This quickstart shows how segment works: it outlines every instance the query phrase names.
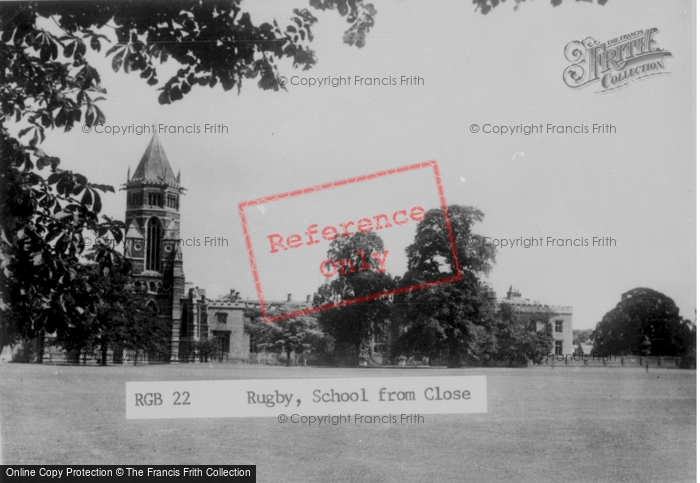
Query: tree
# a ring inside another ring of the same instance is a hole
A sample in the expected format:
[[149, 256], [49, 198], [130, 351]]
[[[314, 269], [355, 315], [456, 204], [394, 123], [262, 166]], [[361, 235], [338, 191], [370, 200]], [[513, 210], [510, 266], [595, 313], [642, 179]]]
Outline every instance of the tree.
[[646, 288], [636, 288], [623, 294], [617, 306], [607, 313], [597, 325], [593, 335], [594, 343], [593, 352], [614, 355], [669, 356], [682, 356], [689, 355], [695, 351], [696, 326], [688, 320], [684, 320], [679, 314], [679, 310], [674, 301], [662, 293]]
[[[494, 307], [488, 296], [488, 289], [479, 279], [479, 275], [488, 273], [495, 258], [495, 247], [483, 244], [483, 239], [472, 231], [473, 225], [483, 219], [483, 213], [476, 208], [452, 205], [447, 210], [451, 228], [452, 242], [442, 209], [429, 210], [418, 224], [414, 243], [405, 250], [408, 256], [408, 270], [401, 282], [401, 287], [421, 286], [421, 288], [406, 291], [395, 298], [396, 307], [401, 313], [398, 319], [402, 325], [396, 351], [402, 351], [404, 355], [416, 355], [432, 357], [446, 353], [450, 367], [461, 366], [468, 355], [477, 356], [481, 353], [494, 350], [496, 346], [496, 320]], [[433, 285], [434, 280], [462, 272], [461, 279], [448, 283]]]
[[[150, 85], [159, 84], [157, 65], [171, 58], [183, 67], [161, 87], [160, 102], [166, 104], [181, 99], [196, 85], [213, 87], [219, 83], [227, 91], [235, 87], [240, 91], [243, 79], [259, 78], [258, 87], [279, 90], [276, 60], [289, 58], [295, 67], [309, 70], [316, 62], [315, 53], [307, 46], [313, 39], [311, 28], [318, 21], [308, 9], [293, 9], [289, 24], [280, 26], [276, 21], [254, 25], [249, 14], [241, 9], [239, 0], [177, 0], [144, 2], [129, 0], [120, 2], [6, 2], [0, 9], [3, 31], [2, 42], [7, 68], [20, 69], [12, 72], [11, 82], [18, 82], [18, 74], [31, 69], [47, 69], [41, 73], [66, 76], [71, 66], [58, 63], [59, 51], [78, 68], [74, 80], [99, 83], [99, 74], [84, 60], [88, 45], [98, 53], [110, 38], [96, 31], [105, 27], [112, 28], [117, 41], [105, 54], [112, 57], [112, 66], [115, 71], [136, 72]], [[375, 8], [361, 0], [312, 0], [309, 5], [318, 10], [336, 10], [351, 24], [342, 39], [349, 45], [364, 46], [366, 36], [374, 24]], [[85, 102], [88, 108], [86, 122], [101, 114], [94, 104], [95, 99], [83, 96], [77, 97], [62, 97], [48, 102], [56, 102], [61, 110], [53, 119], [51, 108], [40, 114], [45, 117], [29, 122], [39, 127], [71, 127], [76, 118], [75, 109]], [[36, 26], [39, 18], [52, 19], [60, 30], [60, 36]], [[17, 103], [28, 92], [10, 97], [10, 104], [23, 110]], [[43, 84], [52, 84], [58, 79], [50, 76]]]
[[588, 329], [584, 330], [572, 330], [573, 336], [573, 344], [576, 345], [585, 344], [589, 344], [591, 340], [593, 333], [594, 329]]
[[[500, 4], [505, 2], [507, 0], [473, 0], [472, 3], [476, 5], [476, 10], [480, 10], [481, 14], [487, 14]], [[515, 5], [514, 9], [517, 10], [519, 9], [521, 3], [525, 3], [527, 0], [514, 0]], [[550, 0], [550, 3], [555, 7], [561, 5], [563, 2], [563, 0]], [[597, 0], [598, 5], [605, 5], [608, 0]], [[583, 2], [592, 3], [594, 0], [575, 0], [578, 2]]]
[[330, 282], [320, 287], [314, 298], [314, 306], [320, 306], [331, 303], [340, 303], [357, 298], [380, 296], [360, 303], [339, 306], [319, 313], [319, 322], [324, 332], [333, 338], [338, 355], [347, 355], [352, 366], [359, 365], [361, 353], [366, 350], [374, 337], [381, 337], [385, 335], [391, 311], [389, 296], [381, 296], [394, 288], [394, 281], [381, 267], [378, 257], [386, 256], [382, 239], [374, 232], [363, 233], [358, 232], [349, 237], [339, 237], [332, 241], [326, 257], [343, 268], [338, 270], [338, 276]]
[[[130, 274], [131, 267], [127, 260], [117, 255], [113, 257], [120, 262], [108, 267], [92, 262], [81, 266], [75, 278], [79, 285], [70, 292], [73, 298], [71, 303], [78, 307], [86, 308], [80, 317], [73, 318], [66, 329], [57, 333], [55, 343], [70, 351], [79, 351], [85, 348], [100, 349], [102, 365], [106, 365], [108, 349], [124, 348], [137, 351], [156, 352], [161, 355], [169, 352], [169, 331], [159, 323], [156, 313], [148, 306], [148, 298], [144, 291], [135, 289]], [[103, 246], [96, 251], [113, 249]]]
[[223, 359], [223, 354], [220, 349], [219, 343], [215, 337], [208, 337], [210, 338], [202, 339], [190, 343], [186, 349], [188, 357], [193, 356], [193, 352], [197, 354], [200, 362], [207, 362], [211, 359], [214, 360], [218, 357], [221, 362]]
[[[400, 355], [426, 357], [434, 359], [440, 356], [447, 356], [449, 367], [461, 367], [469, 356], [475, 358], [486, 352], [493, 352], [496, 348], [496, 314], [491, 302], [488, 298], [488, 290], [474, 274], [466, 273], [462, 280], [434, 286], [429, 286], [397, 296], [395, 304], [402, 314], [400, 335], [393, 353], [395, 357]], [[407, 278], [401, 284], [414, 284], [412, 280]]]
[[[4, 127], [0, 126], [0, 220], [2, 227], [0, 234], [0, 311], [2, 318], [0, 325], [0, 347], [13, 344], [20, 340], [33, 338], [45, 328], [48, 332], [61, 331], [67, 328], [70, 320], [81, 315], [82, 307], [73, 306], [71, 293], [81, 281], [75, 279], [80, 270], [80, 257], [87, 247], [82, 234], [89, 232], [95, 237], [112, 236], [117, 244], [121, 241], [123, 224], [106, 217], [99, 221], [101, 206], [100, 191], [114, 191], [111, 187], [89, 183], [84, 176], [59, 169], [60, 160], [47, 155], [41, 150], [32, 146], [27, 147], [10, 137]], [[112, 257], [113, 253], [99, 252], [97, 262], [108, 265], [113, 262], [99, 257]], [[50, 166], [51, 173], [46, 180], [35, 171]]]
[[[259, 312], [252, 318], [246, 318], [244, 327], [247, 334], [255, 340], [258, 346], [262, 346], [269, 350], [279, 353], [285, 352], [286, 356], [287, 366], [291, 366], [291, 354], [302, 354], [307, 351], [312, 351], [321, 346], [326, 337], [321, 330], [315, 315], [306, 315], [283, 319], [277, 322], [266, 323], [262, 321]], [[276, 315], [287, 313], [294, 309], [282, 307], [276, 310]]]
[[[498, 316], [498, 348], [500, 352], [526, 358], [536, 363], [540, 363], [543, 357], [550, 353], [554, 342], [551, 324], [549, 322], [552, 313], [546, 310], [533, 313], [516, 313], [510, 304], [503, 303], [499, 305]], [[537, 323], [544, 323], [544, 329], [537, 330]]]

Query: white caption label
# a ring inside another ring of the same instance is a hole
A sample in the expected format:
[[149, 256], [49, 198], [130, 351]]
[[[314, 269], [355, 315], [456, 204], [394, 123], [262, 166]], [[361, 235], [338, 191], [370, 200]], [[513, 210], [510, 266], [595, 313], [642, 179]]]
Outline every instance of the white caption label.
[[308, 416], [330, 413], [348, 413], [368, 415], [380, 415], [394, 413], [445, 414], [464, 413], [487, 413], [486, 376], [449, 376], [443, 377], [326, 378], [316, 379], [185, 381], [126, 382], [126, 419], [257, 417], [276, 417], [282, 414], [292, 414]]

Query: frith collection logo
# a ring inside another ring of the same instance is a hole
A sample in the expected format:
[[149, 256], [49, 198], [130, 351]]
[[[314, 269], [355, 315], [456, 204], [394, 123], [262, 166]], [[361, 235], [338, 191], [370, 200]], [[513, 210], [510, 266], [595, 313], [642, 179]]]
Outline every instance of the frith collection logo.
[[571, 88], [579, 88], [596, 83], [601, 84], [602, 90], [595, 92], [605, 92], [624, 87], [637, 80], [667, 73], [664, 58], [673, 54], [655, 46], [656, 42], [653, 38], [658, 29], [650, 28], [629, 33], [601, 43], [590, 37], [582, 41], [572, 41], [565, 47], [564, 54], [567, 60], [573, 63], [566, 68], [563, 75], [564, 83]]

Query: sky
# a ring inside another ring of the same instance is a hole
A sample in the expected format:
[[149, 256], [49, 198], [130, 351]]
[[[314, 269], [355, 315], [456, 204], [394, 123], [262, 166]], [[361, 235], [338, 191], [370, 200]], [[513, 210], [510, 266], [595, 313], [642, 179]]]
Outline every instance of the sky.
[[[282, 61], [279, 72], [288, 78], [287, 91], [261, 91], [253, 79], [245, 82], [240, 92], [198, 86], [181, 101], [163, 107], [157, 103], [158, 91], [134, 74], [113, 73], [103, 54], [91, 54], [108, 93], [101, 106], [107, 117], [106, 126], [151, 125], [200, 126], [199, 134], [163, 134], [159, 136], [175, 172], [181, 171], [186, 194], [181, 200], [181, 238], [201, 240], [200, 245], [182, 248], [186, 280], [206, 290], [210, 299], [234, 289], [250, 299], [257, 298], [237, 207], [242, 202], [431, 160], [437, 161], [446, 203], [473, 206], [486, 215], [473, 231], [493, 239], [565, 239], [586, 241], [589, 246], [507, 246], [498, 248], [495, 265], [486, 280], [502, 298], [511, 286], [527, 298], [548, 304], [573, 306], [573, 329], [591, 329], [620, 299], [622, 293], [638, 287], [650, 287], [674, 299], [685, 318], [696, 319], [695, 32], [693, 2], [676, 0], [611, 0], [604, 6], [572, 1], [555, 8], [543, 0], [522, 3], [516, 11], [512, 0], [483, 16], [466, 0], [433, 3], [414, 0], [377, 0], [376, 24], [362, 49], [342, 44], [345, 21], [335, 12], [318, 12], [313, 44], [319, 63], [310, 71], [301, 71]], [[302, 300], [324, 281], [318, 269], [328, 242], [270, 254], [267, 234], [303, 234], [310, 224], [331, 225], [417, 206], [438, 208], [436, 180], [429, 170], [418, 170], [246, 208], [265, 298]], [[565, 45], [591, 37], [602, 42], [647, 28], [657, 28], [655, 44], [673, 54], [664, 58], [664, 74], [635, 81], [623, 88], [598, 94], [601, 84], [572, 89], [563, 82], [563, 72], [571, 63], [564, 56]], [[135, 169], [150, 140], [150, 135], [87, 133], [78, 128], [69, 133], [51, 132], [41, 149], [62, 159], [63, 167], [85, 174], [92, 181], [120, 186]], [[414, 221], [379, 232], [388, 250], [387, 269], [395, 277], [405, 270], [404, 248], [413, 240]], [[261, 3], [243, 2], [256, 22], [285, 19], [305, 2], [270, 1]], [[495, 134], [491, 126], [549, 125], [588, 128], [588, 133]], [[125, 191], [103, 196], [105, 214], [123, 220], [126, 202]], [[353, 83], [337, 87], [298, 85], [315, 79], [349, 77]], [[396, 85], [353, 85], [356, 77], [395, 79]], [[178, 67], [167, 63], [158, 72], [162, 83]], [[226, 239], [228, 246], [204, 246], [204, 237]], [[592, 246], [593, 237], [615, 239], [615, 246]], [[205, 125], [226, 125], [226, 133], [203, 133]], [[593, 124], [614, 126], [614, 133], [592, 133]], [[401, 76], [420, 79], [419, 85], [400, 85]]]

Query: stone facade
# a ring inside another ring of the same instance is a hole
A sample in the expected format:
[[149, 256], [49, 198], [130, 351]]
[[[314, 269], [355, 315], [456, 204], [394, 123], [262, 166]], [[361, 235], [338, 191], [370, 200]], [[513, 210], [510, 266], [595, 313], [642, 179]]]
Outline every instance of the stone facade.
[[537, 330], [541, 330], [544, 326], [544, 319], [551, 325], [554, 338], [553, 346], [551, 349], [551, 354], [558, 354], [569, 355], [573, 354], [573, 309], [571, 306], [549, 305], [527, 299], [523, 299], [521, 295], [518, 291], [514, 291], [511, 286], [508, 292], [506, 298], [501, 299], [500, 302], [509, 304], [516, 313], [541, 314], [543, 318], [542, 322], [537, 322]]
[[250, 302], [240, 301], [233, 302], [223, 301], [211, 301], [207, 309], [210, 322], [209, 326], [211, 337], [217, 341], [217, 350], [227, 356], [228, 360], [248, 361], [250, 352], [250, 339], [244, 330], [244, 322], [247, 311], [257, 305]]

